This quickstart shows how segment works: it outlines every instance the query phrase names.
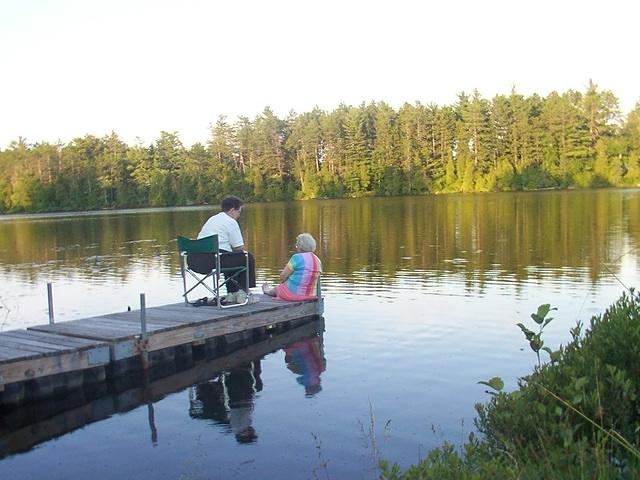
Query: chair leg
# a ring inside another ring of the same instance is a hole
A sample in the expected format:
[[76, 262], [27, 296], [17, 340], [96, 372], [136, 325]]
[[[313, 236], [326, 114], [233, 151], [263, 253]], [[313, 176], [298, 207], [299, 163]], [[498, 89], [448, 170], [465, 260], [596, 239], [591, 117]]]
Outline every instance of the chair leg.
[[186, 275], [184, 263], [186, 261], [185, 257], [181, 256], [180, 267], [181, 265], [181, 272], [183, 283], [183, 295], [185, 303], [186, 306], [190, 303], [188, 301], [186, 279]]
[[219, 275], [219, 271], [216, 271], [216, 273], [212, 275], [213, 279], [213, 287], [218, 308], [221, 308], [221, 301], [220, 288]]

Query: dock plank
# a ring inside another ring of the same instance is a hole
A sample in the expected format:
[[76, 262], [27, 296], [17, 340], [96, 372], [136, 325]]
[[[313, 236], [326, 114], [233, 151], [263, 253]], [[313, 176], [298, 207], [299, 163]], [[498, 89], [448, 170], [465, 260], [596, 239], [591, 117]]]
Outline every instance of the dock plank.
[[[141, 332], [141, 325], [139, 320], [134, 321], [132, 319], [108, 317], [104, 317], [98, 322], [90, 320], [78, 322], [76, 325], [83, 327], [90, 327], [98, 325], [105, 328], [115, 330], [121, 330], [126, 329], [127, 331], [131, 331], [139, 333]], [[165, 323], [159, 323], [147, 321], [147, 330], [161, 330], [169, 326]]]
[[1, 333], [4, 335], [16, 338], [37, 339], [43, 343], [49, 343], [58, 345], [62, 345], [70, 347], [82, 348], [94, 346], [96, 342], [91, 340], [69, 337], [41, 332], [22, 330], [12, 330]]
[[111, 315], [107, 315], [72, 321], [73, 322], [65, 322], [80, 326], [95, 325], [100, 325], [109, 326], [114, 325], [119, 328], [125, 327], [140, 330], [140, 318], [129, 317], [127, 321], [116, 322], [116, 318], [127, 318], [125, 317], [117, 317], [122, 314], [118, 314], [118, 316]]
[[109, 347], [105, 345], [94, 349], [80, 351], [58, 352], [57, 356], [43, 356], [35, 358], [29, 358], [21, 359], [11, 363], [0, 364], [0, 373], [5, 384], [13, 383], [19, 381], [29, 380], [46, 376], [91, 368], [102, 365], [106, 365], [109, 360]]
[[[179, 326], [184, 324], [184, 321], [179, 321], [171, 319], [171, 317], [164, 314], [157, 314], [160, 312], [151, 311], [147, 311], [146, 314], [147, 325], [151, 324], [169, 326]], [[138, 315], [130, 315], [128, 313], [116, 314], [107, 317], [111, 320], [123, 322], [136, 323], [140, 327], [140, 319]]]
[[206, 339], [256, 328], [268, 326], [298, 318], [315, 315], [316, 311], [315, 304], [300, 304], [278, 313], [278, 319], [274, 318], [271, 311], [260, 311], [247, 315], [190, 326], [170, 332], [160, 332], [148, 337], [148, 350], [153, 351], [188, 343], [198, 340]]
[[[226, 315], [218, 313], [220, 310], [213, 307], [207, 307], [208, 311], [198, 311], [198, 309], [191, 307], [191, 311], [185, 308], [178, 310], [169, 310], [162, 307], [155, 307], [146, 309], [147, 325], [157, 323], [158, 328], [163, 324], [169, 324], [178, 326], [199, 321], [208, 321], [214, 318], [221, 318]], [[79, 325], [86, 325], [98, 323], [111, 324], [116, 320], [133, 325], [139, 330], [140, 328], [140, 312], [136, 310], [111, 314], [88, 318], [65, 323], [73, 323]]]
[[84, 326], [71, 324], [71, 322], [65, 322], [53, 325], [44, 325], [29, 327], [29, 330], [60, 334], [69, 336], [97, 340], [110, 341], [120, 339], [134, 338], [139, 332], [134, 332], [131, 328], [127, 328], [125, 324], [121, 329], [109, 328], [102, 328], [98, 325], [90, 325]]
[[248, 315], [252, 315], [258, 312], [272, 312], [273, 315], [278, 315], [277, 310], [280, 309], [294, 308], [302, 303], [297, 304], [290, 304], [286, 307], [282, 306], [265, 304], [261, 305], [255, 304], [245, 306], [241, 309], [225, 310], [216, 309], [216, 307], [200, 307], [203, 311], [197, 314], [197, 320], [193, 319], [196, 316], [183, 307], [170, 307], [162, 311], [166, 312], [176, 312], [176, 315], [181, 315], [184, 319], [183, 324], [187, 326], [196, 326], [218, 321], [225, 321], [244, 317]]
[[[15, 349], [8, 347], [0, 346], [0, 363], [13, 359], [18, 358], [25, 357], [25, 352], [22, 350]], [[38, 356], [35, 354], [28, 354], [28, 356]]]
[[8, 337], [0, 336], [0, 345], [7, 347], [34, 353], [39, 353], [44, 354], [54, 352], [65, 351], [70, 348], [62, 345], [57, 345], [44, 344], [38, 341]]
[[162, 307], [157, 307], [153, 309], [153, 312], [159, 314], [163, 314], [170, 318], [173, 318], [180, 321], [189, 321], [189, 319], [196, 319], [201, 320], [208, 319], [223, 318], [228, 315], [228, 311], [222, 310], [215, 306], [206, 306], [197, 308], [190, 306], [187, 307], [183, 306], [178, 307], [176, 306], [166, 306]]
[[94, 341], [83, 340], [81, 345], [70, 345], [61, 337], [62, 343], [50, 343], [50, 338], [44, 338], [40, 335], [35, 333], [24, 331], [8, 331], [0, 334], [0, 365], [2, 368], [0, 375], [4, 378], [3, 382], [7, 383], [5, 372], [5, 365], [13, 361], [49, 357], [65, 353], [73, 353], [82, 350], [87, 350], [102, 346], [106, 347], [106, 343], [98, 343]]

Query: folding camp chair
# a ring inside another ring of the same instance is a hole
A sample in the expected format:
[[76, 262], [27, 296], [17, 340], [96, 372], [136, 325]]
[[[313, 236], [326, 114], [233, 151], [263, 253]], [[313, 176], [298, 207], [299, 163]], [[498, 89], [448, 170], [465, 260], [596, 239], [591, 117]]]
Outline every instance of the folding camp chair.
[[[221, 255], [219, 251], [218, 236], [214, 235], [195, 240], [180, 236], [177, 237], [178, 248], [180, 255], [180, 261], [184, 292], [183, 296], [186, 304], [190, 303], [187, 295], [199, 286], [206, 288], [213, 296], [219, 308], [228, 308], [245, 305], [249, 302], [249, 294], [243, 303], [236, 303], [223, 305], [220, 299], [220, 290], [222, 286], [226, 286], [229, 282], [237, 282], [237, 277], [241, 275], [247, 275], [249, 270], [249, 263], [248, 254], [244, 252], [245, 260], [244, 266], [221, 267]], [[186, 279], [189, 274], [197, 283], [188, 288]], [[221, 284], [220, 279], [221, 274], [225, 274], [225, 280]], [[211, 285], [207, 282], [212, 279]]]

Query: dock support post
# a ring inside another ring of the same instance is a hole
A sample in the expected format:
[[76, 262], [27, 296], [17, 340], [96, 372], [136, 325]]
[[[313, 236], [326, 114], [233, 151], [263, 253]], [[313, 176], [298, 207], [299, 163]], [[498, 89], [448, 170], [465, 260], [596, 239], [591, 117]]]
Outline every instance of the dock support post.
[[52, 325], [54, 324], [53, 297], [52, 290], [52, 284], [53, 283], [49, 282], [47, 284], [48, 304], [49, 324]]
[[151, 435], [151, 440], [152, 446], [156, 447], [158, 444], [158, 435], [157, 428], [155, 422], [155, 415], [153, 402], [150, 399], [147, 403], [148, 413], [148, 421], [150, 429]]
[[319, 278], [318, 276], [316, 292], [317, 300], [317, 314], [321, 316], [324, 312], [324, 307], [322, 295], [321, 280], [320, 276]]
[[142, 365], [143, 369], [148, 369], [149, 361], [147, 347], [147, 335], [146, 312], [146, 303], [145, 294], [141, 292], [140, 297], [140, 310], [141, 332], [141, 355]]

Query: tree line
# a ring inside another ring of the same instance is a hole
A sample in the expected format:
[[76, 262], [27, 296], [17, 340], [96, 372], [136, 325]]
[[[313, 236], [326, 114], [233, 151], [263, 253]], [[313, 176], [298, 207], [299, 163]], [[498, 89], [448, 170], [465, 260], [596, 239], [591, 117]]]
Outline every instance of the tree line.
[[0, 152], [0, 212], [30, 212], [217, 203], [224, 194], [233, 193], [249, 201], [260, 201], [368, 196], [419, 195], [433, 193], [502, 191], [533, 189], [640, 185], [640, 103], [623, 119], [616, 96], [590, 82], [585, 92], [571, 90], [542, 97], [538, 95], [524, 96], [515, 91], [486, 100], [476, 90], [471, 94], [460, 93], [454, 105], [406, 103], [397, 110], [381, 101], [357, 106], [341, 105], [329, 112], [318, 109], [280, 119], [268, 107], [253, 120], [241, 116], [232, 124], [222, 115], [212, 126], [209, 141], [185, 148], [176, 132], [162, 132], [153, 144], [126, 145], [115, 132], [100, 138], [88, 134], [65, 144], [38, 143], [28, 144], [22, 137]]

